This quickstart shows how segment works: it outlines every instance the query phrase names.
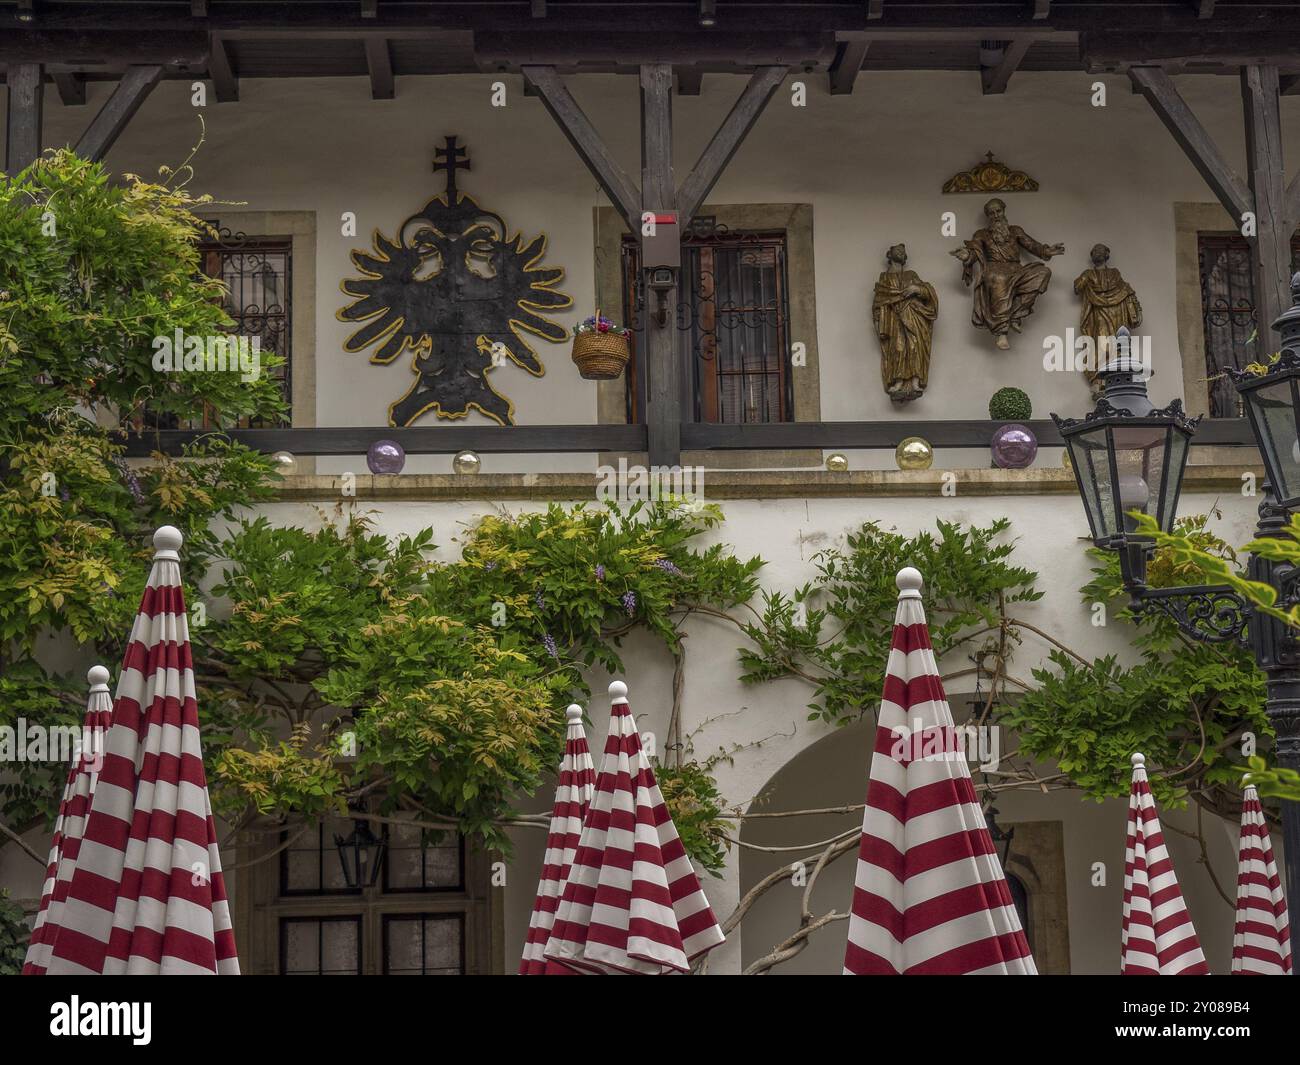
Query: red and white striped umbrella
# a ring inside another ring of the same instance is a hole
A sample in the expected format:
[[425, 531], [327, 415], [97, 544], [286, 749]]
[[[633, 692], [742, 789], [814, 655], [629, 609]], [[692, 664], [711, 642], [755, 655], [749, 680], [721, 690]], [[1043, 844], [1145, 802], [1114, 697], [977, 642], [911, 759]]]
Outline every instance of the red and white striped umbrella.
[[1209, 970], [1181, 892], [1166, 846], [1145, 770], [1143, 754], [1136, 753], [1131, 756], [1133, 771], [1129, 805], [1123, 904], [1121, 972], [1126, 975], [1209, 975]]
[[182, 540], [179, 530], [165, 525], [154, 534], [155, 557], [123, 662], [102, 768], [94, 791], [61, 922], [52, 941], [49, 974], [238, 974], [238, 962], [202, 757], [194, 678], [178, 555]]
[[627, 685], [616, 681], [608, 687], [612, 700], [610, 725], [599, 776], [545, 952], [548, 973], [644, 974], [661, 975], [689, 972], [691, 962], [725, 940], [669, 814], [627, 704]]
[[1034, 962], [974, 789], [937, 668], [921, 599], [922, 575], [909, 566], [898, 573], [899, 599], [875, 738], [843, 970], [845, 975], [908, 974], [1037, 974]]
[[81, 734], [80, 747], [73, 757], [58, 812], [41, 900], [22, 971], [23, 975], [40, 975], [46, 971], [50, 954], [50, 947], [61, 917], [85, 824], [85, 819], [100, 767], [106, 733], [111, 722], [112, 702], [108, 687], [109, 671], [100, 664], [88, 670], [87, 679], [91, 685]]
[[1292, 961], [1287, 904], [1276, 866], [1270, 835], [1255, 786], [1248, 784], [1244, 790], [1240, 837], [1234, 941], [1231, 974], [1260, 975], [1289, 975], [1292, 971]]
[[519, 970], [519, 975], [543, 975], [546, 970], [545, 950], [555, 919], [556, 910], [577, 849], [585, 816], [594, 792], [595, 770], [582, 722], [583, 709], [575, 703], [567, 708], [567, 729], [565, 753], [561, 764], [542, 871]]

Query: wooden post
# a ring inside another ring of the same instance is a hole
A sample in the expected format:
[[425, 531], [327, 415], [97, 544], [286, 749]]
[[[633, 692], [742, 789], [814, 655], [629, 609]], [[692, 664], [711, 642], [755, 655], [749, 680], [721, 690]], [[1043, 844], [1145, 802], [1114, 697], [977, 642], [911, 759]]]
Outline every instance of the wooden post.
[[1259, 342], [1254, 357], [1258, 359], [1272, 351], [1272, 323], [1290, 306], [1291, 238], [1297, 219], [1288, 217], [1286, 202], [1286, 183], [1282, 152], [1279, 101], [1280, 90], [1278, 68], [1273, 65], [1249, 65], [1241, 69], [1241, 84], [1245, 121], [1248, 184], [1254, 201], [1256, 235], [1251, 241], [1253, 286]]
[[[647, 292], [646, 369], [648, 375], [647, 414], [649, 465], [654, 466], [680, 465], [680, 435], [685, 386], [682, 353], [675, 311], [680, 284], [670, 290]], [[677, 197], [672, 161], [672, 67], [666, 64], [647, 64], [640, 66], [641, 164], [641, 207], [643, 212], [675, 212]], [[662, 305], [669, 311], [665, 322], [655, 322], [655, 311]], [[639, 225], [635, 231], [641, 240], [642, 229]]]
[[120, 82], [86, 129], [75, 148], [77, 155], [92, 161], [102, 161], [118, 137], [161, 78], [163, 68], [159, 65], [134, 65], [127, 68]]
[[27, 167], [39, 157], [42, 147], [43, 69], [42, 64], [29, 62], [10, 63], [7, 69], [7, 112], [5, 172], [12, 175]]

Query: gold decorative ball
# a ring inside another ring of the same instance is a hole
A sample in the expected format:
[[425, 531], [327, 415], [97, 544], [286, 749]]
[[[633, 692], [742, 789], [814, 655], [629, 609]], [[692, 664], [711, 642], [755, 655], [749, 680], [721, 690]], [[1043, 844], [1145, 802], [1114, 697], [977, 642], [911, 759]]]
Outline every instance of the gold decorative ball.
[[296, 459], [294, 455], [287, 451], [276, 451], [271, 457], [272, 462], [276, 470], [280, 475], [285, 476], [292, 475], [296, 470]]
[[900, 442], [895, 453], [896, 462], [900, 470], [925, 470], [932, 467], [934, 460], [934, 454], [932, 446], [923, 438], [914, 436], [907, 438]]
[[481, 471], [481, 458], [477, 453], [469, 450], [464, 450], [455, 455], [453, 461], [453, 471], [458, 474], [475, 474]]
[[838, 473], [847, 472], [849, 468], [849, 462], [846, 455], [842, 453], [832, 453], [825, 459], [825, 467], [827, 471]]

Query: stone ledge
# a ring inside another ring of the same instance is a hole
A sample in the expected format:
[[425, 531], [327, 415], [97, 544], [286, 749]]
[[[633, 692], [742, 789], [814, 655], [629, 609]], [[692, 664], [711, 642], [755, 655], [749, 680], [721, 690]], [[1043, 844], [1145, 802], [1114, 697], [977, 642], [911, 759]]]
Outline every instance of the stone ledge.
[[[823, 470], [705, 472], [702, 491], [706, 499], [731, 499], [942, 496], [946, 485], [954, 484], [958, 496], [990, 496], [1075, 494], [1074, 474], [1060, 466], [1013, 470], [986, 468], [917, 471], [865, 470], [834, 473]], [[569, 473], [356, 475], [354, 499], [371, 501], [546, 500], [576, 501], [595, 498], [598, 479], [594, 473]], [[1256, 464], [1188, 466], [1182, 492], [1240, 490], [1242, 474], [1252, 472], [1262, 482], [1262, 467]], [[275, 498], [287, 501], [337, 502], [341, 497], [339, 475], [294, 475], [286, 477]]]

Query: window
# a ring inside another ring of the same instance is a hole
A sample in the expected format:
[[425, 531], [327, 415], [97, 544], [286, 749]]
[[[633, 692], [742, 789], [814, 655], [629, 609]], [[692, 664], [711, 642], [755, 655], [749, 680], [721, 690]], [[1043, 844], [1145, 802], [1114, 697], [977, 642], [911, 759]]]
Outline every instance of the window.
[[[1242, 417], [1239, 395], [1225, 372], [1228, 368], [1239, 368], [1266, 353], [1252, 337], [1257, 327], [1252, 287], [1251, 250], [1248, 240], [1236, 232], [1214, 233], [1197, 233], [1197, 245], [1201, 300], [1201, 312], [1209, 395], [1209, 413], [1211, 417]], [[1300, 238], [1300, 233], [1292, 239], [1292, 270], [1300, 261]]]
[[[682, 242], [681, 289], [674, 323], [690, 369], [695, 421], [718, 423], [762, 423], [794, 420], [790, 359], [786, 236], [784, 232], [731, 232], [707, 218], [696, 218]], [[640, 275], [636, 243], [629, 239], [624, 244], [625, 321], [636, 323], [645, 320], [647, 308]], [[644, 408], [645, 382], [634, 351], [628, 374], [628, 418], [633, 422]]]
[[304, 831], [301, 825], [282, 828], [248, 845], [253, 858], [240, 873], [236, 930], [249, 973], [278, 973], [288, 975], [453, 975], [491, 972], [492, 920], [487, 856], [454, 834], [428, 835], [419, 826], [390, 823], [372, 826], [387, 843], [382, 867], [375, 886], [348, 888], [335, 839], [352, 833], [354, 821], [332, 816]]
[[[218, 227], [218, 239], [201, 241], [199, 245], [201, 268], [204, 274], [224, 281], [228, 291], [223, 306], [233, 322], [228, 333], [258, 342], [260, 353], [274, 353], [285, 359], [283, 364], [270, 372], [278, 384], [287, 405], [292, 405], [291, 354], [291, 334], [292, 241], [288, 239], [250, 237]], [[153, 429], [205, 429], [224, 425], [243, 428], [266, 427], [271, 424], [261, 419], [239, 418], [237, 425], [221, 421], [220, 412], [210, 408], [200, 417], [185, 419], [146, 416], [145, 423]], [[292, 410], [287, 409], [286, 418], [291, 418]]]

